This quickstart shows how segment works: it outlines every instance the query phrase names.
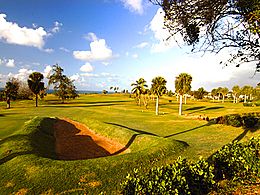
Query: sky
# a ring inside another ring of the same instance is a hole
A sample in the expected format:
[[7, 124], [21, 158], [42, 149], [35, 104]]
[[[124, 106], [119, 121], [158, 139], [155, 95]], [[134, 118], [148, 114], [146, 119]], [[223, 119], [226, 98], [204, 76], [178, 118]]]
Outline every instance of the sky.
[[0, 0], [0, 87], [4, 87], [6, 82], [9, 78], [14, 77], [26, 82], [29, 74], [36, 71], [44, 74], [46, 84], [53, 65], [58, 64], [64, 69], [64, 74], [73, 79], [78, 90], [88, 90], [92, 91], [109, 90], [111, 86], [117, 87], [121, 90], [126, 89], [131, 90], [131, 84], [142, 77], [150, 85], [153, 78], [157, 76], [163, 76], [167, 81], [167, 88], [174, 91], [174, 83], [176, 76], [184, 72], [189, 73], [192, 77], [192, 91], [204, 86], [207, 91], [217, 87], [226, 87], [230, 89], [237, 84], [241, 86], [246, 85], [256, 86], [260, 79], [259, 73], [253, 77], [255, 64], [244, 64], [237, 68], [233, 66], [224, 67], [218, 63], [229, 56], [229, 52], [223, 52], [217, 55], [213, 54], [191, 54], [191, 47], [185, 45], [180, 37], [167, 39], [170, 33], [163, 27], [163, 18], [164, 14], [161, 8], [152, 4], [147, 0], [97, 0], [93, 1], [87, 0], [18, 0]]

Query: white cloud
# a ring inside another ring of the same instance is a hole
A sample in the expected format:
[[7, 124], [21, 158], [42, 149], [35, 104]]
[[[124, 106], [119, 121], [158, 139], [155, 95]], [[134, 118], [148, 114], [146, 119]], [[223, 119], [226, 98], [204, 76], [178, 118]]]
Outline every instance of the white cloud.
[[89, 32], [88, 37], [92, 38], [92, 42], [90, 44], [90, 51], [75, 51], [73, 52], [74, 58], [84, 61], [105, 61], [111, 59], [113, 55], [112, 52], [112, 51], [106, 44], [106, 43], [105, 39], [98, 39], [94, 33], [90, 33]]
[[24, 68], [21, 69], [20, 68], [17, 74], [10, 73], [9, 72], [8, 77], [11, 78], [13, 77], [18, 79], [22, 81], [26, 81], [31, 73], [35, 72], [36, 71], [26, 69]]
[[65, 52], [69, 53], [71, 51], [69, 49], [62, 47], [59, 48], [59, 49]]
[[103, 65], [107, 66], [111, 63], [108, 62], [102, 62]]
[[8, 43], [13, 44], [29, 46], [36, 47], [40, 49], [43, 48], [44, 44], [45, 44], [44, 39], [47, 35], [47, 32], [43, 29], [45, 28], [41, 27], [35, 29], [24, 27], [20, 27], [18, 24], [11, 22], [6, 21], [6, 15], [4, 14], [0, 14], [0, 38]]
[[80, 74], [81, 76], [88, 77], [99, 77], [99, 75], [98, 74], [88, 73], [84, 73]]
[[44, 49], [42, 49], [44, 52], [49, 53], [53, 53], [54, 51], [54, 49], [48, 48]]
[[140, 14], [144, 13], [143, 12], [143, 9], [142, 0], [121, 0], [125, 7], [129, 9], [131, 11], [136, 12]]
[[44, 70], [43, 73], [44, 77], [47, 78], [50, 76], [52, 70], [52, 66], [48, 65], [47, 65]]
[[141, 49], [146, 47], [150, 44], [147, 42], [143, 42], [137, 45], [133, 47], [135, 48], [140, 48]]
[[15, 63], [14, 59], [9, 59], [6, 64], [7, 67], [15, 67]]
[[52, 33], [56, 33], [60, 31], [60, 29], [63, 24], [57, 21], [55, 21], [54, 24], [54, 26], [51, 30]]
[[81, 78], [79, 74], [77, 74], [79, 73], [75, 74], [71, 76], [70, 75], [70, 79], [76, 82], [80, 82], [81, 80]]
[[138, 58], [138, 54], [134, 54], [133, 53], [132, 58], [137, 59]]
[[154, 37], [157, 43], [152, 44], [151, 51], [153, 53], [157, 53], [166, 51], [178, 45], [176, 41], [181, 44], [183, 43], [181, 35], [177, 35], [173, 37], [172, 37], [167, 29], [165, 29], [164, 24], [164, 16], [165, 14], [161, 7], [157, 11], [156, 15], [155, 15], [150, 23], [149, 28], [153, 33], [154, 35]]
[[90, 63], [86, 62], [88, 63], [85, 63], [85, 65], [81, 66], [80, 71], [85, 72], [92, 72], [93, 70], [93, 68]]
[[0, 59], [0, 65], [3, 65], [7, 67], [12, 67], [10, 68], [15, 67], [15, 60], [13, 59], [7, 59], [3, 58], [5, 59]]

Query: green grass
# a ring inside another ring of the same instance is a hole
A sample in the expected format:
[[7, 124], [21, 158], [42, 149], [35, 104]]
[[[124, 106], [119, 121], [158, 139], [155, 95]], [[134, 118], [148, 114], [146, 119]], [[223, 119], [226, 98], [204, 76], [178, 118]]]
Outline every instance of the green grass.
[[[12, 102], [10, 110], [5, 109], [5, 102], [0, 102], [0, 173], [3, 177], [0, 181], [0, 194], [9, 194], [22, 190], [36, 194], [45, 193], [86, 192], [90, 194], [96, 194], [105, 190], [108, 194], [117, 194], [120, 188], [119, 184], [129, 171], [142, 167], [144, 172], [152, 166], [169, 163], [180, 155], [196, 161], [200, 156], [207, 157], [225, 144], [237, 138], [246, 140], [255, 135], [260, 135], [259, 131], [245, 133], [244, 129], [229, 126], [212, 124], [202, 120], [193, 119], [194, 116], [204, 115], [210, 118], [233, 113], [243, 113], [259, 111], [259, 107], [244, 107], [243, 104], [199, 102], [193, 101], [183, 106], [183, 116], [178, 116], [178, 103], [174, 100], [170, 103], [168, 98], [161, 98], [160, 103], [160, 116], [155, 116], [154, 102], [150, 101], [148, 109], [138, 107], [133, 99], [126, 95], [83, 95], [78, 99], [69, 101], [62, 105], [54, 96], [48, 96], [45, 100], [40, 102], [40, 106], [35, 109], [33, 101], [20, 101]], [[65, 161], [57, 160], [54, 149], [53, 125], [56, 117], [62, 118], [66, 117], [84, 123], [91, 129], [124, 145], [128, 145], [132, 153], [89, 160]]]

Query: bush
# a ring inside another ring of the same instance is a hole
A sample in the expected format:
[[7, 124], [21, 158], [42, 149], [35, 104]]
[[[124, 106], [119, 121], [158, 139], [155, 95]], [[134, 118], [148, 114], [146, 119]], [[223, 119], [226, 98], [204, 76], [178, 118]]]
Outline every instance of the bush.
[[226, 145], [214, 154], [212, 158], [212, 162], [214, 166], [214, 173], [217, 180], [228, 179], [236, 180], [243, 178], [248, 178], [253, 175], [257, 175], [260, 176], [259, 173], [260, 155], [259, 157], [260, 147], [260, 139], [252, 138], [249, 142], [245, 143], [239, 143], [236, 141]]
[[121, 184], [123, 189], [123, 194], [205, 194], [209, 192], [213, 187], [215, 183], [214, 178], [213, 171], [213, 167], [209, 165], [206, 161], [201, 159], [195, 163], [190, 163], [184, 159], [178, 158], [174, 164], [169, 165], [162, 167], [151, 169], [147, 175], [140, 176], [136, 168], [133, 175], [128, 174], [125, 181]]
[[242, 117], [244, 122], [244, 126], [248, 128], [253, 128], [258, 122], [258, 118], [254, 117], [256, 116], [250, 115], [246, 115], [248, 116], [244, 116]]
[[234, 181], [255, 178], [252, 176], [260, 177], [260, 137], [250, 139], [250, 141], [243, 143], [233, 142], [223, 147], [213, 155], [209, 161], [210, 163], [202, 159], [194, 163], [191, 163], [184, 159], [178, 158], [173, 164], [151, 169], [146, 175], [139, 175], [139, 171], [135, 168], [133, 175], [128, 174], [125, 181], [121, 184], [123, 194], [197, 194], [207, 194], [212, 189], [217, 186], [215, 183], [223, 179], [228, 179]]
[[251, 107], [255, 105], [251, 102], [246, 102], [248, 103], [243, 103], [243, 106], [247, 107]]
[[223, 124], [230, 125], [236, 127], [238, 127], [243, 126], [248, 128], [252, 128], [257, 125], [258, 121], [259, 121], [260, 113], [256, 112], [254, 113], [252, 113], [242, 114], [242, 116], [238, 114], [233, 114], [229, 115], [221, 116], [217, 118], [216, 119], [216, 123], [219, 124]]

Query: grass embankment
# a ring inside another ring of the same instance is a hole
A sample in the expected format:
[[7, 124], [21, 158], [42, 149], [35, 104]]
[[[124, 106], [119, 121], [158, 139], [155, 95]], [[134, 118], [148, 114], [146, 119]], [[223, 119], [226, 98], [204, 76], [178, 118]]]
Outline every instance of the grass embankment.
[[131, 137], [129, 145], [132, 152], [128, 154], [101, 158], [89, 160], [67, 161], [58, 160], [55, 155], [54, 146], [55, 142], [53, 126], [55, 119], [49, 118], [36, 117], [30, 121], [20, 130], [11, 136], [0, 141], [0, 174], [4, 176], [1, 180], [0, 190], [2, 194], [7, 194], [20, 191], [39, 194], [42, 193], [82, 192], [97, 193], [104, 191], [112, 192], [116, 193], [120, 186], [114, 184], [119, 184], [128, 172], [134, 168], [141, 167], [145, 167], [144, 171], [148, 168], [157, 163], [157, 161], [163, 159], [163, 156], [179, 154], [181, 150], [186, 146], [183, 143], [172, 140], [165, 141], [163, 138], [158, 138], [154, 136], [143, 133], [136, 133], [129, 130], [125, 132]]
[[[217, 125], [193, 118], [200, 115], [205, 115], [211, 118], [228, 114], [254, 112], [259, 111], [259, 107], [245, 107], [241, 104], [200, 102], [193, 101], [184, 106], [183, 113], [189, 116], [178, 116], [178, 103], [174, 100], [170, 103], [168, 98], [161, 98], [160, 103], [160, 116], [155, 116], [154, 102], [151, 101], [148, 110], [135, 104], [134, 100], [124, 95], [83, 95], [78, 99], [62, 104], [53, 96], [49, 96], [35, 109], [33, 101], [22, 101], [12, 102], [10, 110], [1, 109], [0, 118], [0, 156], [1, 160], [0, 173], [3, 177], [0, 182], [0, 194], [8, 194], [22, 190], [38, 194], [44, 192], [81, 192], [85, 190], [92, 195], [102, 191], [109, 193], [117, 193], [120, 181], [125, 177], [127, 172], [131, 171], [135, 168], [143, 167], [148, 169], [152, 166], [168, 163], [180, 155], [195, 161], [200, 156], [207, 157], [227, 143], [236, 139], [245, 140], [254, 135], [260, 135], [259, 131], [245, 133], [244, 129], [223, 125]], [[132, 152], [127, 154], [87, 160], [67, 161], [57, 160], [53, 149], [53, 131], [52, 126], [55, 117], [72, 119], [86, 124], [89, 128], [130, 148]], [[0, 106], [4, 109], [6, 103], [2, 102]], [[186, 150], [180, 151], [188, 145]]]

